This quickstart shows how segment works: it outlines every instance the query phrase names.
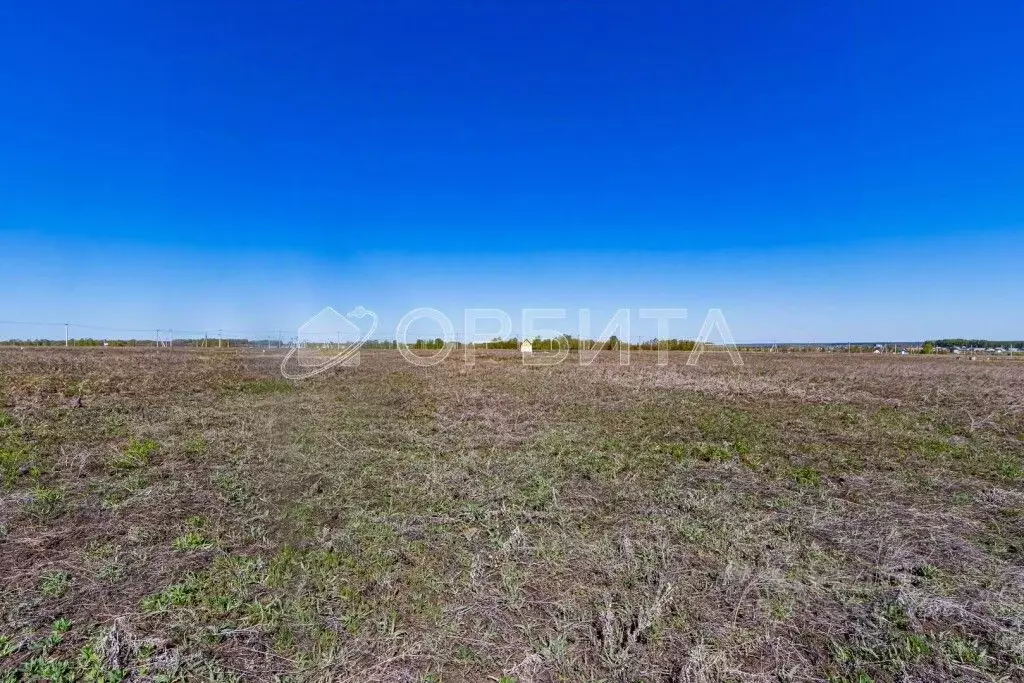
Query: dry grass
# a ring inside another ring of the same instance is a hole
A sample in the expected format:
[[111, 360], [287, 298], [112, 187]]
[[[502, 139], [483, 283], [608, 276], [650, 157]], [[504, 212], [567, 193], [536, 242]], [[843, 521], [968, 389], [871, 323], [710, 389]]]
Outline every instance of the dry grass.
[[1024, 666], [1024, 362], [954, 362], [951, 358], [765, 354], [749, 356], [741, 369], [710, 353], [693, 369], [682, 354], [665, 367], [655, 367], [653, 354], [637, 354], [628, 368], [604, 357], [592, 366], [522, 367], [514, 354], [482, 353], [471, 368], [453, 359], [434, 368], [413, 368], [391, 352], [364, 352], [362, 364], [292, 385], [276, 377], [278, 356], [232, 350], [0, 349], [0, 610], [0, 666], [12, 678], [174, 680], [185, 678], [383, 681], [721, 681], [1021, 680]]

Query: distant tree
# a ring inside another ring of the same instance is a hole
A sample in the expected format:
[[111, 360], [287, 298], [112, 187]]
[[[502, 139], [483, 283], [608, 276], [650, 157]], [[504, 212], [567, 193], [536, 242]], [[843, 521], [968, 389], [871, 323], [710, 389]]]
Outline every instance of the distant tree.
[[935, 343], [931, 341], [927, 341], [923, 344], [922, 351], [923, 354], [935, 354]]

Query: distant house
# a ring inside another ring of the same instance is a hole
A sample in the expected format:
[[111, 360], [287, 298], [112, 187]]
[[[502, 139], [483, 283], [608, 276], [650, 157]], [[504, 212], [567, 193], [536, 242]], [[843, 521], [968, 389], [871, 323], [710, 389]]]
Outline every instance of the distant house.
[[532, 354], [532, 342], [529, 340], [524, 340], [521, 344], [520, 349], [523, 354]]

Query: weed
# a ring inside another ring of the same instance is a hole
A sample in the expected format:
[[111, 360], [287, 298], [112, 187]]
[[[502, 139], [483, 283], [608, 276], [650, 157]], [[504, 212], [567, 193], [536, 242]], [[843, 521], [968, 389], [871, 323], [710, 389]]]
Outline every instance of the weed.
[[205, 438], [197, 435], [186, 440], [183, 445], [183, 450], [186, 454], [193, 455], [201, 455], [206, 453], [209, 445]]
[[14, 639], [8, 636], [0, 636], [0, 659], [4, 659], [18, 650], [18, 645], [14, 640]]
[[970, 456], [970, 450], [965, 446], [952, 443], [950, 440], [931, 437], [918, 437], [913, 440], [911, 448], [917, 453], [930, 460], [937, 460], [943, 457], [947, 457], [957, 459], [961, 459]]
[[827, 677], [828, 683], [875, 683], [875, 679], [865, 672], [859, 671], [851, 676], [831, 675]]
[[57, 598], [64, 596], [67, 592], [70, 586], [71, 580], [71, 576], [68, 572], [59, 571], [46, 574], [42, 577], [40, 588], [41, 592], [48, 597]]
[[525, 505], [531, 509], [536, 510], [542, 510], [550, 508], [554, 504], [556, 493], [549, 478], [537, 474], [531, 481], [529, 485], [524, 489], [523, 494]]
[[928, 639], [924, 636], [919, 634], [908, 634], [901, 638], [891, 647], [890, 656], [891, 660], [897, 662], [913, 663], [931, 654], [934, 649]]
[[141, 439], [133, 438], [124, 450], [108, 459], [107, 463], [110, 468], [117, 470], [129, 470], [144, 467], [149, 464], [159, 447], [158, 443], [151, 439]]
[[981, 647], [976, 640], [954, 636], [949, 639], [946, 644], [946, 650], [951, 660], [955, 662], [977, 666], [983, 666], [987, 658], [987, 653], [985, 649]]
[[473, 662], [479, 660], [479, 655], [471, 648], [464, 645], [459, 645], [455, 653], [457, 659], [463, 662]]
[[211, 548], [213, 544], [199, 531], [192, 530], [176, 538], [173, 543], [173, 548], [180, 551], [206, 549]]
[[909, 627], [909, 617], [905, 608], [896, 602], [885, 604], [882, 614], [883, 618], [894, 628], [904, 630]]
[[998, 462], [997, 469], [999, 475], [1007, 479], [1014, 480], [1024, 479], [1024, 472], [1019, 461], [1009, 457], [1004, 457]]
[[166, 611], [173, 607], [181, 607], [196, 604], [200, 598], [200, 591], [202, 587], [202, 579], [197, 575], [192, 574], [186, 577], [185, 581], [169, 586], [159, 593], [143, 599], [141, 606], [144, 612], [156, 613]]
[[682, 452], [685, 456], [694, 458], [706, 462], [727, 462], [732, 460], [734, 456], [734, 452], [731, 444], [727, 442], [716, 443], [708, 442], [694, 442], [686, 446]]
[[25, 662], [19, 667], [0, 679], [2, 681], [45, 681], [52, 683], [71, 683], [79, 681], [90, 683], [120, 683], [128, 678], [129, 672], [123, 668], [110, 666], [101, 652], [102, 648], [99, 637], [84, 645], [74, 659], [52, 657], [50, 653], [63, 641], [63, 636], [72, 627], [68, 620], [59, 620], [54, 623], [51, 635], [34, 646], [39, 654]]
[[25, 664], [20, 672], [27, 680], [35, 680], [48, 681], [52, 683], [71, 683], [74, 679], [74, 668], [72, 663], [63, 660], [49, 659], [42, 657], [36, 657]]
[[43, 487], [37, 487], [33, 491], [29, 500], [26, 504], [26, 511], [33, 517], [40, 521], [51, 520], [63, 514], [67, 507], [66, 493], [63, 489]]
[[821, 483], [821, 473], [812, 467], [803, 467], [797, 467], [792, 470], [792, 477], [799, 485], [807, 487], [818, 487]]
[[29, 473], [27, 465], [30, 461], [29, 453], [23, 448], [5, 448], [0, 445], [0, 476], [2, 476], [3, 485], [8, 488], [12, 486], [21, 475]]

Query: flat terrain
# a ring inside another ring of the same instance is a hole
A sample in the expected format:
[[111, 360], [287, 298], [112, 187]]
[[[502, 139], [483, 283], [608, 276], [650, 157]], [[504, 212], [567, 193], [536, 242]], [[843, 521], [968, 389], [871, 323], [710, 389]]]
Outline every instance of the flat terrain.
[[275, 354], [230, 350], [0, 349], [0, 671], [0, 680], [129, 680], [548, 681], [775, 681], [1024, 681], [1024, 361], [917, 356], [748, 354], [741, 369], [714, 353], [688, 368], [682, 353], [660, 368], [648, 352], [622, 368], [609, 353], [592, 366], [522, 367], [516, 354], [482, 353], [472, 368], [453, 358], [438, 367], [414, 368], [392, 352], [363, 352], [361, 364], [295, 383], [280, 379]]

